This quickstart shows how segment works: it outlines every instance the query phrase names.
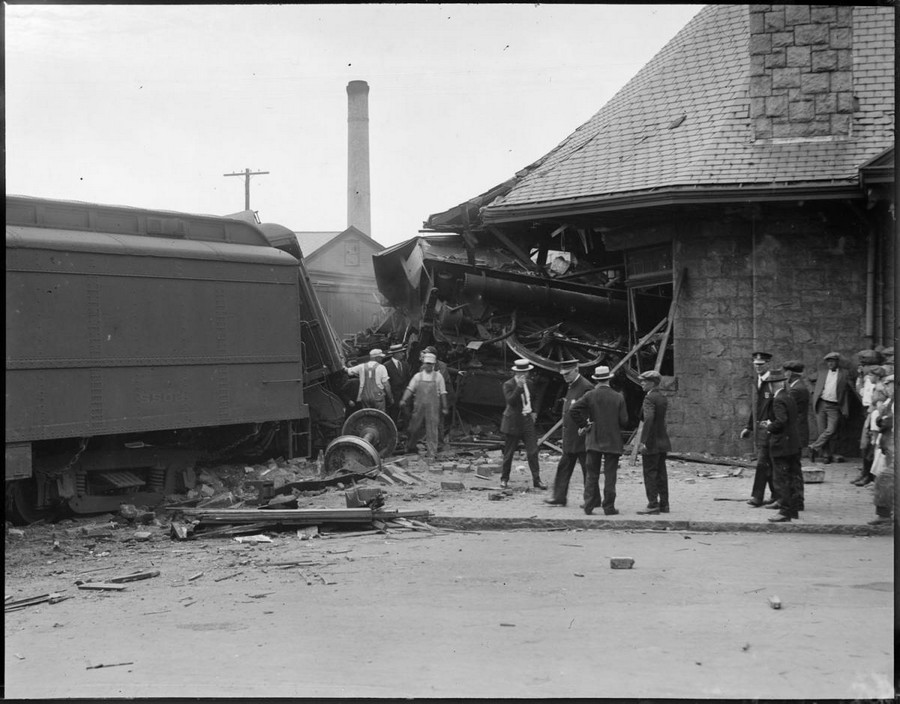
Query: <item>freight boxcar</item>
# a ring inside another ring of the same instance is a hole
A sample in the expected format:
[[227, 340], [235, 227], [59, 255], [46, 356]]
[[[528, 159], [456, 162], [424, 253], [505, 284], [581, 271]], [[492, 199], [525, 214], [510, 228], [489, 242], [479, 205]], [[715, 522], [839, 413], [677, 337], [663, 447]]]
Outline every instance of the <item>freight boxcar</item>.
[[315, 414], [324, 425], [339, 426], [345, 409], [328, 389], [329, 377], [344, 370], [338, 343], [314, 296], [299, 251], [280, 225], [259, 225], [236, 219], [12, 196], [6, 199], [6, 513], [20, 520], [32, 520], [50, 507], [66, 505], [79, 514], [114, 510], [122, 503], [154, 504], [178, 488], [182, 470], [199, 461], [234, 455], [307, 456], [314, 445], [306, 392], [315, 398]]

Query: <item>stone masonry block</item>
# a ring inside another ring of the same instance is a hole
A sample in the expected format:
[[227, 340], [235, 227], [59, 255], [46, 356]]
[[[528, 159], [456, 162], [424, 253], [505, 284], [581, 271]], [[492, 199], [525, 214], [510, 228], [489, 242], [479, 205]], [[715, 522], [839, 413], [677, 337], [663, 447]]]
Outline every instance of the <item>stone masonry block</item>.
[[[750, 78], [749, 94], [751, 98], [756, 97], [767, 97], [772, 94], [773, 83], [773, 79], [767, 76], [758, 76]], [[799, 75], [797, 85], [799, 86]]]
[[826, 93], [815, 96], [815, 111], [817, 116], [830, 115], [837, 112], [837, 96], [833, 93]]
[[835, 6], [810, 6], [810, 22], [818, 24], [824, 23], [826, 24], [835, 23], [837, 20], [837, 14]]
[[830, 117], [831, 127], [831, 134], [836, 135], [849, 135], [851, 123], [851, 115], [847, 114], [835, 114]]
[[835, 92], [852, 92], [853, 88], [852, 73], [851, 71], [836, 71], [831, 74], [831, 90]]
[[750, 70], [749, 75], [752, 77], [764, 76], [766, 73], [765, 55], [759, 54], [761, 55], [750, 56]]
[[846, 5], [842, 6], [840, 5], [836, 7], [836, 24], [841, 27], [851, 27], [853, 20], [853, 5]]
[[786, 65], [789, 67], [795, 67], [806, 68], [810, 66], [811, 62], [811, 51], [809, 46], [790, 46], [786, 48]]
[[[772, 72], [772, 88], [787, 88], [800, 86], [800, 70], [797, 68], [786, 68], [782, 69], [774, 69]], [[754, 94], [751, 91], [751, 96]]]
[[829, 117], [825, 117], [824, 119], [817, 119], [809, 124], [809, 136], [828, 136], [832, 134], [832, 124]]
[[811, 55], [811, 70], [815, 72], [828, 71], [834, 71], [837, 67], [837, 52], [832, 50], [826, 50], [822, 51], [813, 51]]
[[842, 71], [848, 71], [852, 70], [853, 63], [852, 56], [852, 50], [848, 49], [839, 49], [837, 52], [837, 70]]
[[829, 91], [830, 85], [829, 77], [834, 74], [826, 73], [809, 73], [801, 76], [801, 89], [804, 94], [814, 94], [825, 93]]
[[821, 25], [807, 24], [796, 26], [794, 31], [795, 37], [795, 43], [798, 45], [812, 45], [827, 44], [829, 37], [829, 29], [827, 25]]
[[788, 31], [786, 32], [776, 32], [772, 33], [772, 48], [780, 48], [793, 45], [794, 39], [793, 31]]
[[841, 92], [836, 94], [837, 98], [837, 103], [836, 112], [842, 114], [853, 113], [855, 109], [855, 98], [850, 92]]
[[829, 44], [832, 49], [852, 49], [852, 30], [848, 27], [834, 27], [830, 29], [829, 38]]
[[772, 123], [772, 138], [794, 138], [803, 136], [801, 126], [800, 124], [788, 122]]
[[776, 9], [769, 11], [764, 14], [765, 22], [765, 30], [768, 32], [783, 31], [785, 27], [785, 13], [783, 7], [775, 5]]
[[788, 103], [787, 97], [783, 95], [778, 96], [773, 96], [765, 100], [765, 114], [771, 117], [779, 117], [787, 115]]
[[759, 140], [766, 139], [770, 139], [774, 137], [772, 119], [762, 117], [760, 118], [756, 118], [753, 122], [753, 130], [754, 138]]
[[810, 9], [808, 5], [785, 5], [785, 19], [786, 25], [797, 25], [810, 23]]
[[768, 34], [758, 34], [756, 35], [751, 35], [749, 47], [750, 51], [750, 55], [767, 54], [771, 49], [771, 36]]
[[786, 52], [783, 50], [777, 50], [773, 49], [773, 51], [765, 55], [765, 65], [767, 69], [778, 68], [784, 68], [786, 65]]
[[751, 5], [749, 16], [749, 32], [752, 34], [762, 33], [765, 29], [765, 12], [755, 10]]
[[767, 110], [766, 105], [769, 99], [760, 97], [750, 98], [750, 118], [753, 119], [764, 116]]

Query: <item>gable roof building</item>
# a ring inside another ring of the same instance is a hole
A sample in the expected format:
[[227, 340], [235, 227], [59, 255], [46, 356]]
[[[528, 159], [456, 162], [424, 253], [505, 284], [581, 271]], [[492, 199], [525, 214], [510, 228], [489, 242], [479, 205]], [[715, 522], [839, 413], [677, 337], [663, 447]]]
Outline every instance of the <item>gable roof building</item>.
[[[782, 359], [804, 357], [813, 376], [823, 354], [836, 348], [850, 361], [859, 349], [891, 346], [894, 323], [894, 195], [893, 191], [895, 8], [889, 5], [707, 5], [600, 110], [547, 154], [504, 183], [425, 221], [429, 230], [460, 233], [470, 241], [493, 240], [520, 250], [543, 265], [548, 250], [572, 250], [588, 267], [621, 267], [628, 291], [645, 287], [651, 273], [654, 294], [674, 299], [676, 272], [686, 272], [684, 289], [674, 302], [673, 361], [665, 373], [677, 378], [678, 389], [672, 421], [680, 449], [734, 453], [743, 448], [734, 441], [735, 430], [749, 415], [750, 352], [763, 347]], [[638, 333], [652, 328], [656, 320], [631, 320]]]

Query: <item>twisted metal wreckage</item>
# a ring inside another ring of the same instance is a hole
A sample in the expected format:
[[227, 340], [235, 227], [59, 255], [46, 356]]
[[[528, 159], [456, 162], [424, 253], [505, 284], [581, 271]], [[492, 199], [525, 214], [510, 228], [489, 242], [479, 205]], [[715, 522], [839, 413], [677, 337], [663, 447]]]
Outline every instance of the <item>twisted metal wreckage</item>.
[[606, 364], [615, 370], [612, 385], [624, 393], [632, 422], [636, 427], [642, 395], [637, 379], [639, 373], [655, 367], [671, 374], [672, 361], [671, 317], [674, 307], [670, 260], [667, 277], [652, 276], [641, 282], [633, 262], [630, 273], [623, 252], [607, 252], [600, 240], [590, 237], [590, 230], [561, 226], [533, 246], [519, 246], [494, 227], [478, 233], [423, 234], [372, 256], [379, 290], [394, 311], [392, 340], [405, 342], [414, 367], [422, 348], [435, 344], [451, 375], [454, 426], [461, 425], [465, 435], [473, 424], [498, 423], [504, 401], [501, 387], [515, 358], [526, 358], [536, 366], [538, 426], [546, 429], [559, 419], [559, 404], [566, 387], [558, 373], [560, 360], [576, 358], [583, 374], [589, 377], [597, 365]]

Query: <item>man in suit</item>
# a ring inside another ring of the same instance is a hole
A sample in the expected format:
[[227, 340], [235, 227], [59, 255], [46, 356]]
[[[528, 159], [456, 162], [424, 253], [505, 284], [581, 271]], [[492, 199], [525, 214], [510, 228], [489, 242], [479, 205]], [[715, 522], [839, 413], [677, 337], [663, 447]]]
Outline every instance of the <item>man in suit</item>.
[[538, 455], [537, 436], [535, 428], [536, 412], [533, 406], [535, 402], [533, 382], [529, 379], [529, 373], [534, 367], [525, 359], [517, 359], [512, 369], [514, 376], [502, 384], [506, 407], [502, 417], [500, 430], [505, 436], [500, 485], [504, 488], [508, 486], [513, 456], [520, 442], [524, 443], [528, 462], [532, 477], [534, 488], [544, 489], [548, 486], [541, 481]]
[[767, 416], [761, 422], [768, 434], [769, 450], [772, 459], [775, 484], [779, 501], [771, 507], [778, 507], [779, 514], [769, 519], [770, 522], [788, 522], [799, 517], [799, 503], [800, 497], [798, 488], [802, 483], [802, 472], [800, 462], [800, 445], [796, 402], [786, 388], [784, 374], [779, 370], [772, 370], [769, 375], [767, 384], [771, 387], [772, 400], [767, 409]]
[[567, 502], [567, 493], [570, 481], [576, 462], [580, 464], [586, 488], [587, 480], [585, 437], [579, 433], [577, 426], [569, 413], [572, 404], [585, 394], [593, 389], [592, 385], [579, 371], [577, 360], [568, 360], [560, 363], [560, 372], [567, 384], [567, 391], [563, 399], [561, 416], [562, 424], [562, 440], [561, 445], [562, 453], [557, 467], [552, 496], [544, 502], [551, 505], [565, 506]]
[[667, 398], [659, 389], [661, 375], [655, 371], [648, 371], [640, 374], [640, 382], [645, 394], [642, 404], [641, 417], [643, 423], [639, 446], [642, 460], [644, 483], [648, 501], [647, 510], [637, 511], [638, 514], [653, 515], [670, 512], [667, 476], [666, 457], [671, 448], [666, 426]]
[[[809, 415], [810, 391], [802, 375], [805, 366], [800, 360], [789, 360], [783, 365], [787, 389], [796, 403], [801, 456], [809, 443]], [[798, 510], [804, 510], [804, 488], [802, 480], [799, 487], [799, 502]]]
[[[767, 417], [771, 394], [769, 387], [765, 382], [768, 375], [772, 354], [759, 351], [752, 354], [752, 361], [755, 371], [752, 399], [751, 413], [746, 425], [740, 434], [741, 439], [753, 436], [756, 455], [756, 468], [751, 493], [751, 499], [746, 502], [754, 508], [774, 503], [776, 499], [776, 490], [774, 486], [771, 461], [768, 449], [768, 438], [764, 428], [760, 427], [760, 421]], [[770, 489], [770, 499], [764, 501], [766, 485]]]
[[[615, 508], [617, 471], [619, 460], [624, 448], [621, 432], [627, 425], [628, 417], [624, 396], [610, 387], [609, 382], [612, 376], [607, 366], [597, 366], [592, 379], [598, 382], [595, 388], [584, 395], [570, 407], [570, 414], [579, 428], [586, 428], [587, 474], [584, 510], [585, 514], [591, 515], [594, 508], [602, 505], [605, 515], [615, 515], [620, 512]], [[604, 490], [601, 498], [599, 482], [601, 463], [604, 474]]]
[[399, 424], [399, 412], [401, 407], [400, 400], [410, 379], [410, 370], [409, 365], [405, 358], [405, 347], [401, 344], [392, 344], [388, 350], [389, 358], [384, 363], [389, 379], [389, 383], [394, 401], [389, 408], [389, 414], [394, 421]]
[[831, 352], [823, 357], [827, 368], [819, 373], [812, 397], [812, 403], [816, 416], [817, 427], [819, 434], [816, 440], [809, 445], [810, 460], [814, 462], [821, 452], [824, 464], [829, 464], [834, 458], [832, 442], [841, 421], [849, 417], [850, 405], [849, 407], [850, 396], [856, 394], [854, 383], [847, 369], [840, 367], [840, 355], [836, 352]]

